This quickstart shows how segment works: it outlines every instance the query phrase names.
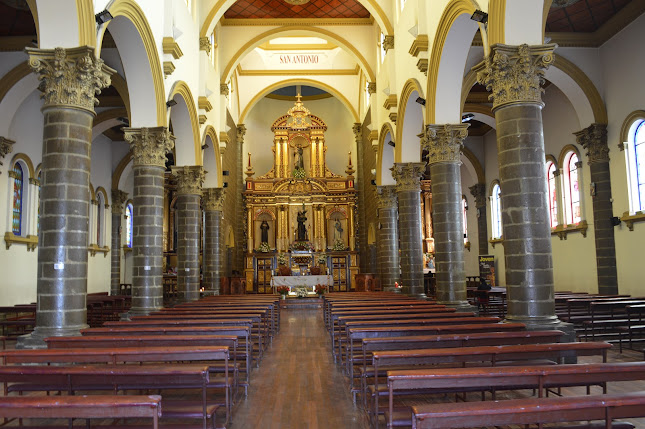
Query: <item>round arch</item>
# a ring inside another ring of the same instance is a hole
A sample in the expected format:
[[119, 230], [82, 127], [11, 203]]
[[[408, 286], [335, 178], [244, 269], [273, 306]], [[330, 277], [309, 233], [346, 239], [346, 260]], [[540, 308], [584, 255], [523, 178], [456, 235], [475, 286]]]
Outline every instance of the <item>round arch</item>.
[[379, 186], [392, 185], [396, 184], [392, 176], [390, 168], [393, 167], [395, 158], [394, 155], [394, 148], [385, 147], [389, 135], [389, 141], [394, 141], [393, 138], [395, 135], [391, 124], [389, 122], [382, 125], [379, 135], [379, 140], [377, 158], [377, 168], [376, 181]]
[[99, 51], [105, 30], [109, 27], [119, 51], [131, 94], [129, 102], [131, 113], [130, 123], [132, 127], [155, 126], [167, 126], [164, 81], [154, 36], [144, 13], [134, 0], [115, 0], [108, 9], [114, 18], [104, 27], [99, 35], [97, 51]]
[[15, 67], [0, 79], [0, 109], [3, 113], [0, 117], [0, 135], [9, 137], [9, 130], [16, 111], [22, 104], [26, 98], [36, 91], [39, 83], [37, 75], [31, 71], [26, 61]]
[[483, 167], [478, 159], [470, 149], [463, 147], [462, 149], [462, 153], [474, 170], [475, 175], [474, 175], [477, 179], [477, 183], [485, 183], [485, 175]]
[[[199, 124], [197, 110], [193, 96], [187, 84], [183, 81], [177, 81], [173, 86], [169, 96], [169, 100], [174, 100], [178, 103], [169, 109], [168, 118], [173, 120], [173, 133], [177, 138], [175, 146], [176, 165], [202, 165], [201, 146], [201, 140], [199, 130]], [[189, 140], [192, 140], [193, 161], [189, 160], [188, 154], [190, 150], [189, 144]]]
[[[417, 135], [423, 131], [424, 121], [423, 107], [415, 101], [417, 97], [423, 98], [423, 93], [420, 83], [415, 79], [409, 79], [404, 85], [402, 89], [398, 105], [396, 135], [395, 140], [397, 144], [395, 147], [395, 158], [396, 162], [419, 162], [421, 154], [420, 145], [411, 147], [409, 141], [418, 141]], [[419, 128], [413, 129], [419, 122], [421, 126]]]
[[127, 166], [131, 164], [133, 156], [130, 150], [121, 160], [115, 169], [112, 175], [112, 190], [123, 189], [119, 186], [123, 184], [121, 182], [121, 178], [125, 176], [123, 174]]
[[637, 110], [630, 113], [624, 121], [621, 127], [620, 136], [620, 141], [618, 145], [620, 150], [624, 150], [624, 143], [627, 143], [629, 140], [629, 132], [634, 123], [638, 120], [645, 120], [645, 110]]
[[357, 112], [345, 96], [334, 88], [322, 82], [313, 79], [297, 78], [277, 82], [267, 87], [262, 91], [255, 95], [251, 101], [246, 106], [240, 116], [239, 123], [244, 123], [246, 117], [254, 106], [263, 98], [268, 94], [280, 88], [293, 85], [303, 84], [323, 89], [333, 95], [341, 101], [352, 115], [355, 122], [360, 122], [358, 113]]
[[[208, 125], [204, 131], [202, 139], [202, 147], [210, 142], [210, 144], [208, 148], [204, 150], [203, 159], [203, 163], [204, 169], [208, 172], [203, 186], [204, 188], [215, 187], [221, 187], [223, 182], [222, 171], [221, 155], [216, 131], [212, 125]], [[210, 169], [214, 162], [214, 171], [210, 170]], [[212, 180], [213, 176], [216, 180]]]
[[[213, 30], [215, 26], [220, 20], [224, 14], [236, 0], [218, 0], [211, 8], [203, 22], [200, 31], [200, 37], [208, 37]], [[380, 6], [377, 0], [358, 0], [369, 12], [379, 26], [382, 32], [387, 35], [394, 35], [394, 29], [387, 15]]]
[[572, 144], [568, 144], [561, 149], [558, 159], [558, 164], [560, 168], [564, 168], [565, 164], [565, 158], [567, 158], [568, 153], [573, 151], [576, 155], [579, 161], [582, 162], [583, 160], [580, 151], [578, 147]]
[[525, 43], [531, 45], [540, 45], [544, 43], [544, 31], [546, 19], [552, 0], [490, 0], [489, 4], [488, 35], [488, 44], [491, 46], [495, 44], [500, 43], [511, 45], [519, 45]]
[[360, 52], [349, 41], [330, 31], [322, 28], [299, 25], [297, 26], [283, 26], [269, 30], [255, 37], [242, 46], [231, 58], [224, 69], [221, 75], [221, 83], [225, 84], [228, 80], [232, 72], [246, 54], [259, 45], [279, 34], [285, 33], [312, 34], [333, 42], [342, 48], [354, 58], [372, 83], [376, 80], [374, 72], [367, 61]]
[[13, 165], [17, 162], [21, 162], [27, 167], [30, 179], [34, 178], [38, 178], [35, 175], [35, 170], [33, 164], [33, 163], [29, 157], [29, 156], [24, 153], [16, 153], [13, 157], [12, 156], [11, 165], [13, 169]]
[[117, 118], [123, 117], [127, 117], [127, 113], [126, 109], [122, 108], [115, 108], [113, 109], [105, 110], [97, 114], [93, 121], [92, 134], [92, 140], [98, 136], [108, 129], [113, 127], [121, 123]]
[[95, 193], [95, 199], [99, 197], [98, 196], [100, 193], [103, 197], [104, 204], [109, 207], [109, 203], [108, 194], [105, 189], [101, 186], [100, 186], [96, 188]]

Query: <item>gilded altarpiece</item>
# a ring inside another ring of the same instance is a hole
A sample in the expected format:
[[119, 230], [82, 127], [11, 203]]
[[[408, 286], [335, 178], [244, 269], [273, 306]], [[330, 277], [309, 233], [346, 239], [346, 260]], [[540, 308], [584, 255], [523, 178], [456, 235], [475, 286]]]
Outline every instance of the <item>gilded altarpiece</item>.
[[322, 119], [310, 113], [298, 96], [295, 105], [284, 115], [278, 118], [271, 127], [274, 136], [272, 144], [273, 158], [273, 168], [265, 174], [255, 177], [249, 152], [245, 197], [246, 206], [247, 250], [245, 261], [245, 272], [248, 292], [269, 293], [272, 274], [278, 266], [278, 256], [291, 271], [293, 275], [304, 275], [321, 270], [333, 276], [330, 291], [348, 291], [354, 287], [354, 275], [358, 273], [358, 253], [356, 249], [356, 194], [354, 172], [349, 152], [345, 177], [331, 172], [327, 167], [325, 157], [327, 149], [325, 142], [325, 133], [327, 126]]

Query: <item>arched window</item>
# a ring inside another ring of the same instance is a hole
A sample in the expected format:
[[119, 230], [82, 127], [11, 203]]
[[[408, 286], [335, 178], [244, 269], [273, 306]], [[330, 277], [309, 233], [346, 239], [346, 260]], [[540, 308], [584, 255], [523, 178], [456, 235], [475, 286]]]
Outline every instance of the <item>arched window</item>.
[[133, 240], [133, 207], [132, 203], [127, 203], [125, 210], [125, 232], [126, 237], [125, 239], [127, 248], [132, 248]]
[[549, 161], [546, 166], [547, 176], [547, 184], [549, 207], [550, 224], [551, 228], [555, 228], [558, 224], [557, 207], [556, 179], [556, 174], [555, 174], [557, 170], [554, 161]]
[[630, 201], [630, 211], [633, 213], [645, 210], [645, 119], [641, 118], [633, 122], [629, 130], [628, 141], [625, 147], [627, 161], [628, 185]]
[[572, 151], [565, 156], [564, 169], [564, 206], [565, 220], [567, 224], [578, 224], [581, 220], [580, 187], [579, 181], [578, 166], [579, 159], [576, 153]]
[[97, 225], [96, 232], [96, 243], [100, 248], [103, 244], [102, 235], [102, 229], [104, 225], [104, 215], [103, 213], [105, 205], [104, 204], [103, 195], [97, 192], [97, 202], [96, 227]]
[[41, 176], [42, 178], [41, 170], [39, 170], [38, 173], [38, 179], [37, 186], [38, 190], [37, 197], [37, 213], [36, 230], [36, 234], [38, 235], [40, 227], [40, 221], [41, 211], [40, 207], [41, 187]]
[[12, 231], [14, 235], [21, 236], [23, 223], [23, 208], [24, 186], [24, 176], [22, 166], [17, 161], [13, 168], [14, 178], [12, 216]]
[[501, 210], [501, 190], [499, 184], [495, 183], [492, 189], [491, 196], [491, 212], [492, 234], [492, 239], [498, 239], [502, 237]]
[[464, 195], [462, 198], [462, 204], [463, 224], [463, 229], [464, 243], [468, 242], [468, 238], [467, 217], [468, 204]]

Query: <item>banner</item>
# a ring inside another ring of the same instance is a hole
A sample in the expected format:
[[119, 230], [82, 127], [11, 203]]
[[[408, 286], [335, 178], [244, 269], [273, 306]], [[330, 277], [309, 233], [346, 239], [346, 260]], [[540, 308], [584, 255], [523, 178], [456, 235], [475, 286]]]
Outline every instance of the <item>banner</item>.
[[491, 287], [496, 287], [495, 263], [495, 259], [493, 255], [479, 255], [479, 276], [485, 278]]

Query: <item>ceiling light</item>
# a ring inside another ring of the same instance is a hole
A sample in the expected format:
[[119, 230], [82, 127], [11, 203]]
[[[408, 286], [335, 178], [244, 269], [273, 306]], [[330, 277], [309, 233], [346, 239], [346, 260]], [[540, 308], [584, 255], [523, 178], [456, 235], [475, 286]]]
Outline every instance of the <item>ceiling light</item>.
[[426, 104], [426, 100], [425, 99], [421, 97], [417, 97], [415, 101], [419, 104], [423, 106], [427, 105]]
[[395, 147], [395, 142], [393, 141], [389, 141], [387, 144], [393, 147]]
[[167, 107], [171, 107], [177, 105], [177, 101], [176, 101], [173, 99], [172, 99], [168, 101], [167, 100], [166, 105]]
[[488, 19], [488, 15], [487, 13], [480, 10], [476, 10], [472, 15], [470, 19], [477, 22], [484, 24], [486, 24]]
[[113, 19], [113, 17], [111, 13], [107, 10], [103, 10], [95, 15], [95, 17], [96, 21], [99, 25], [104, 24]]

